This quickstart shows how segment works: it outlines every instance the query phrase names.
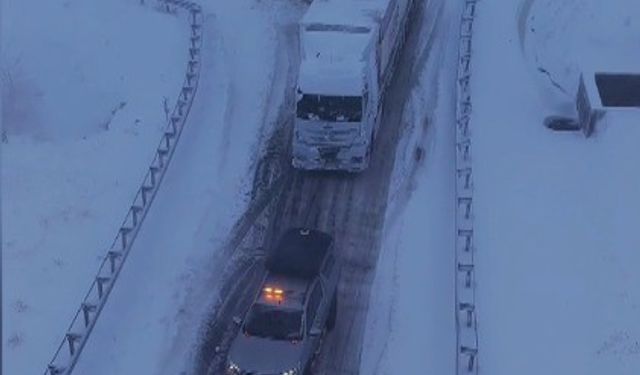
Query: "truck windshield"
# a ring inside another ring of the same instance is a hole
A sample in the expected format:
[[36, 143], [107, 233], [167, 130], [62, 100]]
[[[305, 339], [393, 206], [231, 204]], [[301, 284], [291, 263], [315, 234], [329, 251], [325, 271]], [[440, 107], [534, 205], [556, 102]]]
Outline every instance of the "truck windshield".
[[280, 340], [296, 340], [301, 338], [302, 310], [282, 309], [272, 306], [260, 304], [254, 304], [248, 316], [244, 329], [245, 333], [249, 335]]
[[297, 117], [301, 119], [329, 121], [336, 122], [360, 122], [362, 118], [362, 96], [330, 96], [310, 94], [303, 94], [297, 105]]

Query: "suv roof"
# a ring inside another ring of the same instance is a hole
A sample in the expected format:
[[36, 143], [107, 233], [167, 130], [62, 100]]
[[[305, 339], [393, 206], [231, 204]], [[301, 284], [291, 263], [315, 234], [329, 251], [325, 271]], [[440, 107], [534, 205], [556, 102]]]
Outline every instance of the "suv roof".
[[[309, 279], [294, 278], [276, 274], [272, 274], [266, 277], [261, 289], [257, 302], [261, 304], [276, 306], [287, 308], [303, 309], [307, 292], [311, 283]], [[281, 290], [283, 294], [277, 294], [274, 290]]]
[[326, 233], [317, 230], [301, 228], [293, 228], [286, 231], [281, 237], [277, 245], [275, 246], [267, 257], [266, 266], [269, 271], [280, 274], [307, 279], [315, 277], [318, 273], [329, 248], [332, 242], [332, 237]]

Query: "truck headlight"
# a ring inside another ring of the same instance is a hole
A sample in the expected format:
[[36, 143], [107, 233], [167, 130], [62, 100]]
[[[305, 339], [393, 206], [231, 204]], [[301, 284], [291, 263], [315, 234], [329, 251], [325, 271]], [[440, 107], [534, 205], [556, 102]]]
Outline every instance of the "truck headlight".
[[282, 372], [282, 375], [298, 375], [299, 373], [298, 369], [296, 368], [295, 368]]

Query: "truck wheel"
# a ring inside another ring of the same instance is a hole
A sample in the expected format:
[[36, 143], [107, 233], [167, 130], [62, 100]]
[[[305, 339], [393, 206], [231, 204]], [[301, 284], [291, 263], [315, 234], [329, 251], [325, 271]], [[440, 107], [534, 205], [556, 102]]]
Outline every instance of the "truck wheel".
[[327, 331], [332, 331], [335, 326], [336, 321], [337, 317], [337, 292], [336, 290], [333, 297], [332, 302], [326, 324]]

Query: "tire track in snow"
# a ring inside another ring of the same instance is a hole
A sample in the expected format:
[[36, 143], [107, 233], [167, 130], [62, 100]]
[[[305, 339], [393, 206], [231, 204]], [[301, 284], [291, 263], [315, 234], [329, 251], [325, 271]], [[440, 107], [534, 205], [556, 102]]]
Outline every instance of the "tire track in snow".
[[[390, 85], [381, 126], [376, 142], [376, 146], [369, 169], [358, 175], [351, 175], [339, 173], [310, 173], [286, 169], [286, 185], [274, 205], [265, 242], [267, 248], [283, 231], [292, 226], [303, 226], [312, 223], [317, 228], [333, 234], [338, 252], [342, 257], [344, 266], [338, 293], [338, 317], [334, 331], [327, 335], [316, 365], [316, 374], [358, 374], [370, 291], [379, 254], [381, 233], [386, 210], [390, 176], [393, 169], [396, 146], [402, 132], [401, 122], [405, 111], [404, 104], [410, 93], [413, 82], [412, 75], [417, 59], [414, 54], [420, 42], [420, 32], [424, 27], [422, 18], [413, 16], [406, 45], [402, 52], [394, 79]], [[228, 323], [232, 316], [219, 317], [223, 325]], [[430, 49], [433, 43], [428, 40], [425, 48]], [[430, 57], [426, 52], [422, 59], [426, 62]], [[244, 285], [249, 290], [256, 285]]]
[[[425, 17], [414, 17], [404, 49], [385, 106], [383, 121], [373, 157], [371, 168], [352, 181], [346, 181], [352, 189], [346, 200], [336, 196], [341, 201], [333, 207], [346, 206], [344, 221], [335, 224], [342, 229], [334, 232], [339, 249], [344, 255], [345, 266], [339, 291], [338, 318], [335, 330], [328, 335], [318, 361], [317, 374], [359, 374], [360, 363], [366, 317], [369, 305], [369, 297], [380, 249], [381, 232], [386, 211], [390, 177], [395, 161], [396, 147], [403, 130], [400, 125], [405, 114], [404, 104], [414, 86], [415, 66], [429, 61], [435, 35], [428, 27], [438, 27], [425, 24]], [[414, 51], [419, 50], [420, 36], [426, 29], [429, 35], [425, 44], [424, 53], [416, 57]], [[419, 14], [428, 10], [419, 8], [415, 11]]]
[[[272, 221], [267, 224], [267, 233], [255, 235], [256, 228], [261, 225], [265, 215], [277, 217], [282, 214], [277, 211], [271, 213], [278, 205], [270, 202], [282, 199], [281, 190], [290, 188], [296, 182], [289, 166], [288, 149], [291, 142], [291, 121], [290, 116], [294, 103], [294, 83], [297, 79], [297, 66], [293, 66], [296, 60], [288, 52], [297, 48], [297, 40], [292, 36], [290, 25], [285, 24], [277, 28], [278, 44], [275, 66], [287, 68], [276, 70], [270, 87], [266, 108], [266, 114], [259, 132], [258, 144], [264, 144], [260, 159], [252, 163], [255, 171], [250, 206], [234, 226], [218, 258], [227, 260], [218, 268], [237, 269], [235, 273], [228, 272], [216, 282], [209, 284], [217, 289], [216, 285], [222, 284], [220, 288], [221, 303], [210, 307], [211, 314], [202, 323], [200, 338], [195, 344], [192, 367], [182, 372], [197, 374], [223, 374], [223, 367], [230, 340], [238, 329], [231, 319], [235, 316], [242, 316], [251, 301], [264, 270], [259, 267], [257, 272], [246, 272], [242, 277], [242, 268], [246, 267], [245, 262], [256, 255], [253, 251], [272, 241], [269, 233], [274, 232]], [[282, 98], [282, 102], [277, 104], [278, 98]], [[270, 132], [269, 139], [263, 141]]]

